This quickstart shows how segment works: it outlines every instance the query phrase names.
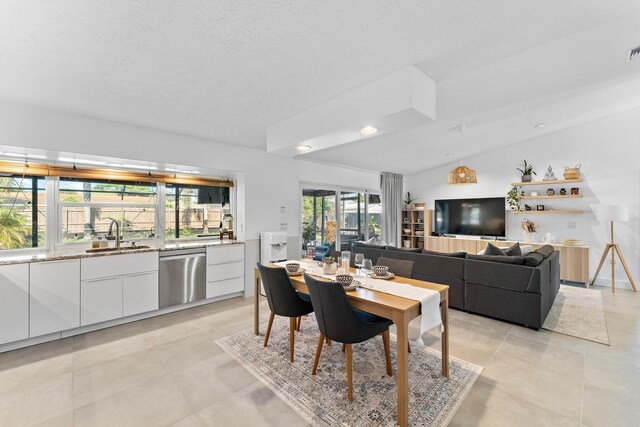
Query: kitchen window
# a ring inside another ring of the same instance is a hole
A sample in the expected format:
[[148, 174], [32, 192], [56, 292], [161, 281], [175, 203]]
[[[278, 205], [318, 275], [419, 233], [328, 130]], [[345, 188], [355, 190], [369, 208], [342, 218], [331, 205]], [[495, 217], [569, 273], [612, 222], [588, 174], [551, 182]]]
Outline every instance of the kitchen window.
[[134, 240], [155, 238], [156, 230], [157, 185], [153, 183], [78, 179], [61, 177], [59, 183], [58, 198], [61, 234], [59, 240], [63, 243], [73, 243], [90, 241], [96, 236], [103, 236], [107, 234], [111, 223], [115, 220], [119, 223], [122, 237], [127, 240]]
[[230, 187], [214, 187], [176, 184], [166, 184], [165, 206], [166, 218], [165, 234], [167, 239], [175, 239], [205, 237], [217, 237], [220, 233], [220, 224], [225, 214], [231, 213], [230, 196]]
[[44, 177], [8, 174], [1, 174], [0, 179], [0, 250], [32, 248], [42, 247], [46, 245], [46, 212], [45, 181]]

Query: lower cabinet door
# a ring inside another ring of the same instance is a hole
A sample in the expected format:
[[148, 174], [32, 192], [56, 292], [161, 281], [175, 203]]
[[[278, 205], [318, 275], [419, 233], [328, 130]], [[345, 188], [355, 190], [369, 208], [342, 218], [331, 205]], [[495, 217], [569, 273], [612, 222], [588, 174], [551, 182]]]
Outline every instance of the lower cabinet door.
[[80, 326], [80, 260], [72, 260], [30, 263], [30, 338], [74, 328]]
[[119, 318], [123, 316], [123, 281], [122, 276], [117, 276], [113, 277], [81, 281], [81, 325], [83, 326]]
[[158, 275], [157, 271], [133, 274], [124, 276], [123, 281], [123, 312], [124, 316], [128, 316], [155, 310], [159, 309], [159, 298]]
[[23, 264], [0, 266], [0, 344], [26, 339], [29, 337], [29, 264]]
[[211, 282], [208, 282], [206, 288], [206, 297], [211, 298], [220, 296], [244, 291], [244, 277], [238, 277], [230, 279]]

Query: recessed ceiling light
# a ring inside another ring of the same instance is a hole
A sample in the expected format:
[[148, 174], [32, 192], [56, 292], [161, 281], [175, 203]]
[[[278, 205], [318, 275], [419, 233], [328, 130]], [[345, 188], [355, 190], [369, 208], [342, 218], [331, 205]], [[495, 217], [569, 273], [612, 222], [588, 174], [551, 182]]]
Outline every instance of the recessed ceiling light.
[[363, 127], [360, 131], [360, 133], [366, 135], [370, 135], [374, 134], [378, 132], [378, 129], [374, 127], [370, 126], [365, 126], [367, 127]]
[[450, 157], [454, 155], [454, 154], [453, 152], [449, 152], [445, 154], [445, 157]]
[[299, 151], [303, 152], [311, 150], [312, 147], [308, 145], [299, 145], [295, 148]]
[[545, 126], [547, 124], [544, 122], [540, 122], [542, 123], [537, 123], [537, 124], [533, 126], [536, 128], [541, 128]]

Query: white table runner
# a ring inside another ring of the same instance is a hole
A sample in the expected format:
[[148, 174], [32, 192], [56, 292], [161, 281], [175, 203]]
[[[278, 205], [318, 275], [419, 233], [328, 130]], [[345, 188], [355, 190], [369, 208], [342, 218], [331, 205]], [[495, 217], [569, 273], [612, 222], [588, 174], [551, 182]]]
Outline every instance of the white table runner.
[[[424, 344], [422, 337], [428, 331], [436, 327], [443, 328], [440, 310], [440, 294], [436, 291], [415, 286], [401, 282], [399, 278], [392, 281], [359, 277], [354, 277], [361, 282], [361, 287], [417, 301], [421, 303], [421, 315], [411, 321], [409, 325], [409, 339], [414, 340], [419, 344]], [[298, 261], [308, 274], [325, 278], [335, 280], [335, 275], [330, 275], [324, 274], [322, 267], [318, 266], [316, 262], [311, 262], [304, 260]], [[292, 261], [277, 262], [276, 265], [284, 267]]]

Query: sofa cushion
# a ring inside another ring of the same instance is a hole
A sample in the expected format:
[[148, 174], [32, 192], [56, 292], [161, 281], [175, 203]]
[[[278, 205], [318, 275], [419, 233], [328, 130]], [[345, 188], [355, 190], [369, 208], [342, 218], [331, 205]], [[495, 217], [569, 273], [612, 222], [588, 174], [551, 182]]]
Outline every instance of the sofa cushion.
[[467, 254], [467, 259], [477, 260], [484, 261], [502, 263], [507, 264], [520, 265], [524, 265], [524, 258], [517, 256], [495, 255], [479, 255]]
[[444, 256], [448, 257], [461, 258], [465, 258], [467, 254], [466, 252], [458, 252], [446, 253], [434, 251], [423, 249], [420, 253], [431, 255]]
[[545, 259], [549, 257], [555, 250], [553, 246], [549, 245], [544, 245], [544, 246], [534, 251], [542, 255]]
[[541, 264], [544, 260], [545, 259], [543, 255], [536, 251], [533, 251], [525, 256], [524, 258], [523, 256], [524, 261], [524, 265], [531, 267], [536, 267]]
[[419, 248], [400, 248], [392, 246], [386, 246], [385, 250], [399, 251], [411, 253], [421, 253], [423, 249]]
[[515, 244], [507, 248], [503, 249], [503, 252], [508, 256], [516, 256], [521, 257], [522, 253], [520, 245], [517, 241]]
[[356, 247], [357, 246], [370, 249], [385, 249], [386, 246], [382, 245], [383, 246], [380, 245], [368, 244], [360, 242], [355, 242], [352, 247]]

